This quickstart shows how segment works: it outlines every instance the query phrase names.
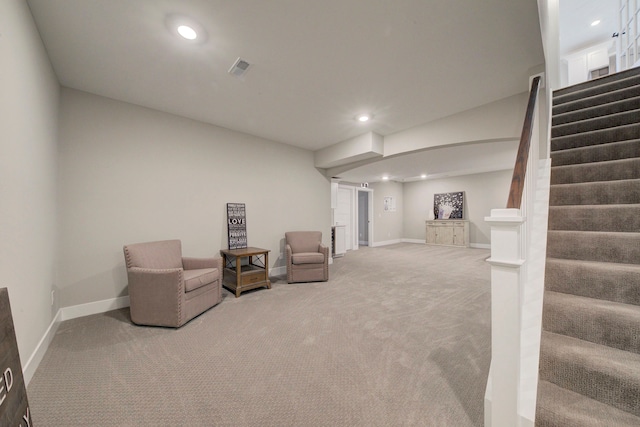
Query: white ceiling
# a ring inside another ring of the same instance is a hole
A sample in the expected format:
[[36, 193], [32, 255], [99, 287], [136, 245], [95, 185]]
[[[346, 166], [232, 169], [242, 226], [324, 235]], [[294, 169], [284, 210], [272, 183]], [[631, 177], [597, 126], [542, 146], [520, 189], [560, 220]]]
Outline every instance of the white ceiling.
[[[530, 70], [544, 62], [535, 0], [449, 0], [445, 1], [427, 0], [268, 0], [27, 0], [61, 85], [194, 119], [314, 151], [370, 131], [387, 135], [527, 90]], [[507, 142], [438, 149], [387, 160], [351, 171], [353, 182], [378, 180], [383, 172], [400, 181], [412, 180], [426, 168], [431, 177], [510, 167], [516, 151]], [[596, 10], [615, 0], [561, 0], [561, 43], [565, 46], [579, 46], [594, 30], [583, 23], [592, 21]], [[196, 43], [182, 40], [171, 30], [168, 21], [173, 16], [184, 16], [206, 31], [205, 41]], [[243, 79], [231, 76], [227, 71], [239, 56], [252, 65]], [[352, 119], [360, 112], [372, 112], [375, 118], [364, 125]], [[611, 18], [608, 14], [602, 23], [609, 25]], [[567, 26], [575, 27], [575, 31], [565, 31]]]
[[[618, 0], [560, 0], [559, 4], [560, 20], [560, 52], [561, 56], [601, 43], [612, 40], [613, 33], [618, 31]], [[601, 22], [595, 26], [590, 24], [597, 20]]]
[[[439, 0], [172, 0], [27, 0], [61, 85], [184, 116], [284, 143], [316, 150], [370, 131], [386, 135], [527, 90], [528, 69], [543, 63], [536, 0]], [[197, 22], [207, 31], [205, 43], [189, 43], [170, 32], [166, 23], [167, 16], [178, 14]], [[239, 56], [253, 65], [242, 80], [231, 76], [227, 71]], [[376, 119], [363, 126], [352, 119], [364, 111], [373, 113]]]

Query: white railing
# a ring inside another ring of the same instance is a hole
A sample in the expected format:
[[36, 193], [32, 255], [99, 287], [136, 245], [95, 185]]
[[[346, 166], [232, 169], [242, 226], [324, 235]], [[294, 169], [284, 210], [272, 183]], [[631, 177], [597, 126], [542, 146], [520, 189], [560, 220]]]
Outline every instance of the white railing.
[[541, 327], [542, 299], [544, 291], [544, 273], [549, 189], [550, 159], [540, 160], [539, 148], [541, 143], [546, 143], [548, 136], [540, 137], [537, 102], [538, 83], [534, 79], [521, 140], [521, 146], [516, 163], [511, 191], [506, 209], [494, 209], [486, 220], [491, 225], [491, 257], [487, 260], [491, 264], [492, 346], [492, 359], [485, 397], [485, 427], [499, 427], [534, 426]]
[[618, 15], [618, 35], [616, 43], [616, 51], [617, 71], [621, 71], [638, 66], [640, 66], [640, 3], [635, 0], [619, 0]]

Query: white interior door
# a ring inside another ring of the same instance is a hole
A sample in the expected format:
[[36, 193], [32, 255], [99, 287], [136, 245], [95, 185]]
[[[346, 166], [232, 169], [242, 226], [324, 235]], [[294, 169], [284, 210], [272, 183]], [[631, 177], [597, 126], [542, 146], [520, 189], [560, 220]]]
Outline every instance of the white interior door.
[[343, 187], [339, 187], [337, 197], [337, 205], [334, 216], [335, 225], [345, 225], [345, 234], [346, 250], [353, 250], [353, 224], [352, 219], [354, 210], [353, 203], [353, 189]]

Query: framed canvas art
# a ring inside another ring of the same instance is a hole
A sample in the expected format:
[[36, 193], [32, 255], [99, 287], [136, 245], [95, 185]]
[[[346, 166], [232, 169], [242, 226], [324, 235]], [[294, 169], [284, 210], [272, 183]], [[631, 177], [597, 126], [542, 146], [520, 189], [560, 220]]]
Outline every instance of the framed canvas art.
[[434, 213], [434, 218], [439, 220], [452, 219], [464, 219], [464, 192], [452, 192], [446, 193], [434, 194], [434, 205], [433, 209]]

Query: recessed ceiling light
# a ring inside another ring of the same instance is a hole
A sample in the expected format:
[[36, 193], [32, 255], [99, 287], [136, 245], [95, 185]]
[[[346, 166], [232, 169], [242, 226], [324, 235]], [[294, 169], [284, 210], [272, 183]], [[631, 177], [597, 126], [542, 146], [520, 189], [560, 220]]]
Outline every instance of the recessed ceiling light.
[[361, 114], [356, 117], [356, 120], [363, 123], [368, 121], [371, 120], [372, 116], [371, 114]]
[[592, 22], [591, 25], [591, 26], [595, 26], [599, 25], [601, 21], [600, 20], [596, 20]]
[[428, 176], [426, 174], [422, 174], [420, 177], [423, 179], [424, 179]]
[[193, 44], [200, 45], [206, 43], [208, 39], [208, 34], [204, 26], [195, 20], [187, 16], [176, 14], [169, 14], [165, 16], [165, 25], [168, 31], [174, 36], [178, 36], [183, 42], [186, 41]]
[[385, 181], [389, 180], [389, 177], [388, 176], [384, 176], [383, 175], [382, 180]]
[[195, 30], [189, 26], [185, 25], [180, 25], [177, 29], [178, 33], [184, 38], [188, 40], [194, 40], [197, 38], [197, 34]]

